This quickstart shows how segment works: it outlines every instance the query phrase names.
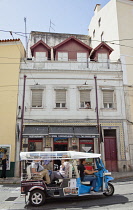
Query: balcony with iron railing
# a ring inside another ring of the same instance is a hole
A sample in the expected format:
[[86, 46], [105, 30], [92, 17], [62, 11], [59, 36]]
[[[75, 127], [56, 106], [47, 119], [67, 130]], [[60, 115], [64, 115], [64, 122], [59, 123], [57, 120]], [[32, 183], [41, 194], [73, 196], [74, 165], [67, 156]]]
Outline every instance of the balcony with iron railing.
[[109, 60], [106, 62], [97, 62], [93, 60], [88, 60], [85, 62], [84, 60], [83, 62], [74, 60], [65, 61], [51, 60], [39, 60], [25, 59], [25, 61], [22, 61], [21, 64], [21, 70], [25, 69], [26, 70], [46, 70], [81, 70], [98, 71], [122, 71], [121, 63], [117, 61], [116, 62], [112, 62]]

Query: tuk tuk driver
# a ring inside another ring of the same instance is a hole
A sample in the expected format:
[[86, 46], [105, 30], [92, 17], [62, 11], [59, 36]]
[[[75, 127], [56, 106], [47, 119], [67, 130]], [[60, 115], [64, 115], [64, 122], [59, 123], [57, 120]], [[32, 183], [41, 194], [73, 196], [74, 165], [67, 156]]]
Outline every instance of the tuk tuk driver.
[[84, 159], [80, 159], [80, 165], [78, 165], [78, 169], [80, 173], [80, 175], [81, 181], [86, 182], [86, 181], [90, 181], [91, 183], [91, 187], [92, 185], [91, 190], [95, 190], [94, 189], [96, 186], [96, 177], [90, 176], [91, 175], [95, 173], [95, 172], [99, 172], [95, 170], [93, 170], [89, 171], [91, 170], [86, 170], [85, 166], [84, 165], [86, 164], [86, 160]]

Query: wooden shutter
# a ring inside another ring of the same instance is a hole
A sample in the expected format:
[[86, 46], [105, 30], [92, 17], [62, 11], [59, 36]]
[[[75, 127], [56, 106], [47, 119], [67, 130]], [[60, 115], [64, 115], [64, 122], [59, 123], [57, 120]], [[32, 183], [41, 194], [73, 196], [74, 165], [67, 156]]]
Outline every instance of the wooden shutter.
[[32, 107], [42, 107], [42, 96], [43, 90], [38, 89], [40, 90], [32, 90]]
[[56, 90], [56, 103], [66, 103], [66, 90]]
[[77, 61], [81, 62], [79, 61], [83, 62], [86, 62], [87, 60], [87, 53], [77, 53]]
[[68, 53], [66, 52], [58, 52], [58, 60], [61, 61], [68, 61]]
[[113, 103], [113, 95], [114, 91], [110, 90], [106, 90], [108, 91], [103, 91], [103, 103]]
[[100, 66], [103, 67], [108, 67], [108, 58], [107, 53], [98, 53], [98, 61], [100, 62]]
[[90, 90], [80, 90], [80, 102], [90, 102]]
[[38, 60], [43, 61], [47, 59], [46, 54], [46, 52], [36, 52], [36, 60], [40, 61]]

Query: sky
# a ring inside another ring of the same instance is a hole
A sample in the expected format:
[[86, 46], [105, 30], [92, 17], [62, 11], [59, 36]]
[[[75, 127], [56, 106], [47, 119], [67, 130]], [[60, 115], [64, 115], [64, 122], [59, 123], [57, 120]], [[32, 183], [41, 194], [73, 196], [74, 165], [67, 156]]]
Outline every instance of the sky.
[[[92, 17], [94, 13], [94, 9], [96, 4], [101, 4], [102, 7], [107, 4], [110, 0], [0, 0], [0, 40], [5, 39], [20, 38], [24, 45], [25, 43], [24, 33], [25, 31], [25, 27], [24, 16], [26, 19], [26, 25], [27, 33], [30, 33], [32, 31], [51, 32], [60, 33], [81, 34], [88, 35], [88, 26]], [[11, 35], [8, 31], [17, 32], [23, 32], [19, 34], [14, 33]], [[50, 25], [50, 19], [51, 21], [51, 28]]]

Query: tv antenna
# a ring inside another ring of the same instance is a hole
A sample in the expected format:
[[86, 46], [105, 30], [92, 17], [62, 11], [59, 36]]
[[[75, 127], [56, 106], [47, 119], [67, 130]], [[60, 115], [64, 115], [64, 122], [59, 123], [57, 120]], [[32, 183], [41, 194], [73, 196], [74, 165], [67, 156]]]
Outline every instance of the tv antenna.
[[56, 25], [51, 21], [51, 18], [50, 21], [49, 31], [49, 33], [51, 29], [55, 31], [56, 30], [52, 27]]
[[26, 17], [24, 17], [25, 29], [25, 42], [26, 54], [26, 58], [28, 53], [28, 48], [27, 35], [27, 21]]

